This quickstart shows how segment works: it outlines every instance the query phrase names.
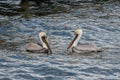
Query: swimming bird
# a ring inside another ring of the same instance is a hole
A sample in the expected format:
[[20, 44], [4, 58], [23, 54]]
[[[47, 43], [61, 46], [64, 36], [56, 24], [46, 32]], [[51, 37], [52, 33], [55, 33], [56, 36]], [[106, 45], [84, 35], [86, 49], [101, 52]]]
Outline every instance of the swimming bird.
[[69, 44], [67, 48], [68, 51], [78, 53], [84, 53], [97, 52], [101, 52], [102, 50], [102, 49], [93, 44], [87, 43], [78, 44], [79, 41], [82, 35], [82, 29], [77, 29], [74, 33], [75, 35]]
[[31, 52], [44, 53], [52, 54], [52, 51], [49, 45], [46, 33], [44, 32], [40, 32], [39, 34], [39, 38], [41, 42], [41, 44], [33, 43], [27, 43], [25, 46], [26, 51]]

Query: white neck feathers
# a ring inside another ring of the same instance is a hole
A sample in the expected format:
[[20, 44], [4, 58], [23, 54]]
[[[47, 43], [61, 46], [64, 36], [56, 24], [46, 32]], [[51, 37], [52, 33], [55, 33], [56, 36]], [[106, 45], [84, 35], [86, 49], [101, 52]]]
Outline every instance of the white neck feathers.
[[48, 49], [48, 48], [45, 43], [44, 43], [40, 34], [39, 33], [39, 38], [43, 47], [43, 48]]
[[78, 33], [78, 35], [76, 39], [73, 43], [72, 47], [78, 46], [77, 45], [82, 35], [82, 29], [79, 35]]

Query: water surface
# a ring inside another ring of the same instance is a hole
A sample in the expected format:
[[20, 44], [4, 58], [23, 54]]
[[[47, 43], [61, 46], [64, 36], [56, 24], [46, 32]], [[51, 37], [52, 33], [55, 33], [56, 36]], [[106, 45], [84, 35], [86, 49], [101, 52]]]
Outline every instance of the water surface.
[[[33, 16], [29, 16], [29, 18], [23, 18], [23, 14], [18, 12], [19, 14], [12, 16], [0, 15], [0, 70], [0, 79], [3, 80], [29, 80], [27, 79], [34, 80], [88, 80], [86, 79], [95, 80], [119, 80], [120, 78], [120, 23], [120, 1], [115, 1], [117, 2], [106, 2], [103, 4], [82, 3], [77, 6], [71, 6], [71, 9], [69, 13], [60, 13], [52, 14], [44, 16], [40, 16], [32, 14]], [[83, 29], [83, 35], [80, 41], [80, 42], [84, 43], [89, 42], [89, 43], [93, 43], [100, 47], [105, 48], [105, 51], [97, 54], [94, 53], [90, 54], [78, 54], [68, 55], [66, 51], [65, 50], [66, 47], [73, 35], [73, 31], [77, 29], [79, 28]], [[40, 54], [36, 53], [34, 54], [26, 52], [23, 45], [29, 42], [35, 42], [39, 41], [38, 34], [41, 31], [45, 31], [48, 35], [50, 45], [53, 51], [53, 55]], [[15, 2], [13, 3], [10, 1], [6, 0], [6, 2], [4, 1], [0, 1], [0, 3], [6, 3], [15, 4], [17, 5], [19, 1], [15, 0], [12, 0]], [[5, 8], [4, 6], [2, 9]]]

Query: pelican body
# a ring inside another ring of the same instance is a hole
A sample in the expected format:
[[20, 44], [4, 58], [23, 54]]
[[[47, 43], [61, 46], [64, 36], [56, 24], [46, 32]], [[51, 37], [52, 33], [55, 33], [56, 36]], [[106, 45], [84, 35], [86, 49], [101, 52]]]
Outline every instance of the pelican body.
[[48, 42], [47, 36], [45, 32], [40, 32], [39, 34], [39, 38], [41, 42], [41, 44], [33, 43], [27, 43], [25, 46], [26, 51], [30, 52], [34, 52], [37, 53], [35, 52], [40, 53], [45, 53], [52, 54], [52, 52]]
[[82, 35], [82, 29], [77, 29], [74, 33], [75, 35], [72, 40], [69, 44], [67, 48], [67, 50], [72, 52], [79, 53], [84, 53], [97, 52], [101, 52], [102, 50], [102, 49], [93, 44], [88, 43], [78, 44], [79, 41]]

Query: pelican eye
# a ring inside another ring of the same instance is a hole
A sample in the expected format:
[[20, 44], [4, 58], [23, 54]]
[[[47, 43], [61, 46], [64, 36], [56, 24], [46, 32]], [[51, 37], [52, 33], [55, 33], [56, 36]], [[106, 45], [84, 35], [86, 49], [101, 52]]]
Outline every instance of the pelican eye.
[[78, 35], [78, 33], [73, 33], [76, 35]]
[[47, 36], [42, 36], [42, 38], [47, 38]]

